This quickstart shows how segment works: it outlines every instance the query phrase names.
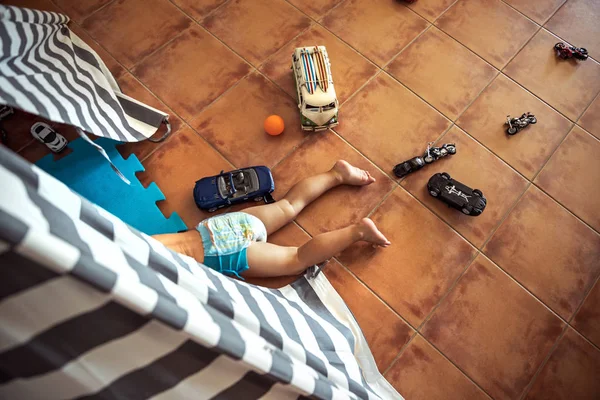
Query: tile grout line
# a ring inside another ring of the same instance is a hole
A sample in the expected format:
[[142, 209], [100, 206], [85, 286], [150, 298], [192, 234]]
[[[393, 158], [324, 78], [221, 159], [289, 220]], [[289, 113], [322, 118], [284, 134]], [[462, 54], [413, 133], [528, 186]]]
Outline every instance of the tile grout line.
[[479, 384], [472, 378], [467, 373], [467, 372], [460, 367], [446, 355], [435, 345], [419, 332], [418, 335], [424, 340], [432, 347], [447, 361], [452, 365], [468, 379], [472, 383], [484, 393], [490, 400], [494, 400], [494, 398]]
[[546, 25], [559, 11], [560, 10], [567, 4], [569, 0], [563, 0], [562, 4], [556, 8], [552, 14], [544, 21], [544, 25], [543, 23], [542, 26]]
[[459, 0], [454, 0], [453, 3], [440, 13], [432, 22], [433, 25], [447, 12], [456, 4], [457, 4]]
[[338, 132], [334, 129], [331, 129], [335, 135], [353, 150], [357, 153], [364, 158], [378, 170], [389, 179], [396, 184], [398, 184], [397, 179], [386, 171], [372, 160], [350, 142]]
[[555, 311], [540, 298], [523, 284], [516, 279], [513, 275], [506, 270], [498, 263], [481, 250], [480, 255], [484, 257], [497, 268], [505, 275], [515, 284], [529, 295], [539, 302], [542, 306], [554, 316], [558, 318], [561, 322], [568, 325], [568, 321], [563, 317]]
[[[83, 24], [84, 21], [93, 15], [106, 8], [117, 1], [118, 0], [111, 0], [106, 3], [106, 4], [102, 5], [98, 8], [87, 15], [81, 19], [81, 23], [77, 23], [79, 25]], [[57, 0], [51, 0], [52, 3], [60, 9], [64, 11], [65, 11], [56, 1]], [[69, 17], [70, 21], [77, 22], [75, 21]], [[65, 15], [67, 15], [66, 11]]]
[[[221, 39], [213, 33], [207, 28], [203, 26], [201, 22], [198, 21], [191, 16], [180, 7], [174, 3], [169, 0], [170, 3], [175, 7], [182, 13], [192, 20], [193, 24], [195, 24], [200, 27], [200, 28], [211, 36], [245, 62], [253, 68], [256, 69], [256, 67], [248, 60], [228, 45]], [[229, 4], [230, 0], [228, 0], [222, 5]], [[280, 49], [276, 49], [277, 52]], [[207, 18], [205, 17], [203, 21]], [[212, 10], [215, 11], [217, 10]]]
[[416, 36], [411, 40], [396, 53], [382, 66], [380, 68], [382, 71], [387, 72], [387, 68], [392, 62], [396, 60], [396, 58], [410, 46], [431, 29], [434, 25], [428, 21], [428, 26]]
[[517, 198], [513, 204], [509, 208], [505, 214], [491, 232], [487, 238], [483, 243], [480, 248], [483, 254], [483, 250], [491, 240], [496, 233], [505, 222], [512, 213], [521, 200], [528, 191], [533, 184], [534, 183], [528, 180], [525, 188], [521, 194]]
[[575, 126], [591, 136], [594, 139], [598, 141], [600, 141], [600, 138], [595, 136], [594, 134], [587, 130], [587, 129], [576, 123], [575, 123], [573, 127], [574, 128]]
[[[504, 71], [508, 66], [523, 50], [533, 39], [536, 36], [542, 31], [547, 33], [566, 43], [570, 43], [551, 31], [542, 26], [537, 30], [537, 31], [517, 53], [513, 57], [507, 64], [503, 67], [501, 72], [508, 78], [523, 88], [541, 101], [546, 104], [561, 115], [562, 115], [570, 121], [576, 122], [582, 117], [585, 112], [594, 101], [600, 92], [600, 91], [595, 95], [591, 102], [587, 105], [582, 113], [578, 115], [576, 119], [572, 119], [557, 109], [549, 103], [533, 92], [525, 87], [525, 86], [504, 72]], [[591, 60], [597, 64], [600, 64], [600, 61], [597, 60], [591, 57], [587, 57]], [[563, 61], [569, 61], [568, 59]]]
[[379, 371], [382, 376], [387, 380], [385, 376], [391, 369], [397, 361], [402, 355], [410, 345], [413, 341], [419, 335], [417, 330], [413, 329], [411, 336], [407, 342], [401, 347], [399, 351], [394, 357], [390, 363], [383, 371]]
[[[312, 133], [307, 133], [304, 138], [284, 155], [283, 155], [281, 159], [274, 164], [270, 169], [274, 170], [276, 168], [281, 164], [289, 157], [298, 149], [306, 143], [311, 137], [316, 132], [310, 132]], [[306, 131], [301, 131], [304, 132]]]
[[[540, 28], [562, 41], [568, 44], [573, 44], [568, 40], [567, 40], [550, 30], [543, 26]], [[598, 64], [600, 64], [600, 58], [598, 59], [595, 58], [589, 55], [587, 60], [582, 60], [582, 61], [575, 59], [563, 60], [566, 61], [572, 61], [577, 63], [584, 62], [588, 60], [592, 60], [594, 62]]]
[[457, 277], [451, 284], [435, 305], [431, 310], [425, 317], [418, 327], [417, 326], [417, 331], [421, 332], [424, 327], [431, 319], [437, 310], [442, 305], [449, 295], [453, 292], [455, 288], [471, 266], [475, 261], [479, 255], [483, 255], [481, 251], [476, 248], [474, 254], [472, 257], [465, 265], [460, 273]]
[[[568, 1], [569, 0], [562, 0], [562, 3], [552, 11], [548, 17], [539, 25], [541, 25], [543, 26], [551, 20], [556, 14]], [[506, 0], [502, 0], [504, 1]]]
[[371, 218], [371, 217], [380, 206], [388, 199], [399, 186], [396, 183], [383, 197], [381, 201], [378, 202], [372, 210], [368, 212], [366, 218]]
[[518, 398], [519, 400], [523, 400], [527, 394], [528, 394], [538, 378], [542, 371], [562, 340], [569, 328], [569, 324], [566, 324], [561, 333], [553, 345], [544, 359], [540, 364], [536, 370], [536, 371], [528, 383], [525, 387], [520, 394]]
[[[502, 3], [510, 8], [514, 11], [539, 26], [542, 26], [543, 24], [544, 23], [541, 24], [531, 18], [523, 12], [522, 12], [515, 7], [504, 0], [498, 0]], [[567, 0], [562, 0], [565, 1]]]
[[155, 49], [150, 53], [139, 60], [129, 68], [126, 67], [128, 72], [134, 75], [133, 70], [140, 65], [165, 48], [188, 31], [192, 26], [190, 26], [177, 33], [177, 34], [166, 42]]
[[[567, 139], [571, 134], [575, 126], [579, 126], [573, 122], [568, 132], [559, 144], [548, 158], [545, 163], [531, 180], [530, 183], [549, 197], [561, 207], [574, 217], [585, 225], [589, 228], [594, 232], [600, 235], [600, 231], [587, 222], [581, 217], [576, 214], [572, 211], [569, 208], [540, 186], [534, 182], [537, 178], [543, 171], [557, 152], [562, 145]], [[588, 134], [593, 138], [600, 141], [600, 139], [596, 138], [591, 134], [584, 130]]]
[[[160, 101], [179, 119], [194, 132], [198, 135], [214, 150], [232, 166], [235, 167], [237, 166], [227, 158], [222, 152], [217, 149], [201, 134], [190, 124], [200, 114], [214, 105], [214, 103], [231, 91], [247, 78], [253, 72], [252, 68], [247, 74], [242, 77], [230, 87], [205, 106], [201, 111], [189, 121], [181, 116], [174, 110], [167, 106], [165, 102], [139, 79], [137, 76], [130, 72], [131, 76], [143, 87], [147, 90]], [[163, 147], [161, 145], [141, 160], [140, 163], [142, 163], [160, 147]]]
[[[542, 25], [544, 29], [553, 35], [557, 37], [565, 42], [570, 43], [557, 34], [553, 32], [548, 28], [546, 28], [546, 24], [564, 7], [565, 7], [569, 0], [564, 0], [564, 1], [552, 14], [547, 20], [546, 19]], [[599, 63], [600, 63], [600, 59], [596, 59], [590, 56], [589, 57], [589, 58]]]
[[[395, 57], [407, 47], [411, 44], [420, 36], [431, 27], [432, 24], [425, 18], [408, 7], [404, 6], [406, 8], [422, 19], [427, 22], [428, 26], [407, 44], [387, 62], [385, 63], [384, 67], [380, 67], [378, 63], [371, 59], [353, 46], [326, 26], [321, 23], [324, 18], [331, 13], [337, 8], [349, 0], [343, 0], [341, 1], [329, 10], [322, 15], [318, 20], [309, 15], [287, 0], [283, 0], [292, 6], [312, 20], [319, 26], [328, 32], [332, 35], [337, 39], [346, 45], [352, 50], [364, 58], [370, 63], [379, 69], [385, 68]], [[345, 102], [348, 100], [347, 98]]]
[[[217, 13], [220, 9], [225, 7], [227, 4], [231, 3], [232, 0], [225, 0], [225, 1], [210, 11], [205, 15], [202, 16], [202, 21], [208, 18]], [[180, 11], [190, 16], [195, 22], [200, 23], [200, 22], [190, 15], [177, 4], [172, 0], [167, 0], [171, 3], [176, 7], [180, 9]]]
[[[571, 124], [567, 133], [556, 147], [551, 153], [540, 169], [538, 171], [531, 179], [530, 182], [536, 186], [537, 187], [534, 182], [541, 173], [546, 167], [550, 161], [558, 151], [558, 150], [571, 134], [575, 126], [575, 123], [569, 120]], [[562, 205], [563, 204], [557, 201], [557, 203], [561, 204]], [[566, 208], [565, 206], [562, 207]]]
[[370, 62], [377, 66], [377, 64], [375, 64], [352, 46], [347, 43], [338, 36], [323, 25], [319, 22], [327, 15], [347, 1], [348, 0], [344, 0], [340, 1], [330, 9], [320, 16], [320, 19], [316, 19], [307, 13], [302, 10], [294, 4], [288, 0], [284, 0], [285, 4], [286, 3], [308, 18], [312, 21], [311, 25], [317, 25], [321, 27], [348, 46], [351, 49], [365, 58]]
[[503, 66], [499, 69], [501, 73], [504, 73], [504, 71], [509, 64], [521, 53], [528, 44], [532, 41], [535, 36], [537, 36], [540, 31], [543, 27], [542, 26], [538, 24], [538, 27], [531, 37], [527, 40], [525, 42], [510, 58]]
[[[334, 256], [333, 259], [337, 262], [352, 276], [363, 286], [376, 298], [397, 316], [401, 320], [414, 331], [417, 332], [417, 330], [412, 324], [393, 308], [388, 304], [375, 292], [358, 276], [349, 268], [344, 264], [342, 262], [337, 256]], [[409, 343], [407, 342], [403, 347]]]
[[[340, 258], [334, 255], [333, 259], [337, 262], [352, 276], [363, 286], [376, 298], [381, 302], [397, 317], [413, 330], [416, 334], [417, 330], [413, 324], [412, 324], [386, 302], [384, 300], [379, 294], [374, 291], [358, 276], [339, 259]], [[409, 344], [410, 340], [406, 344], [401, 347], [403, 348]]]
[[300, 12], [304, 14], [315, 21], [316, 22], [320, 24], [321, 19], [322, 20], [336, 9], [338, 8], [349, 0], [342, 0], [340, 1], [328, 10], [323, 13], [322, 15], [318, 16], [320, 18], [316, 19], [314, 18], [310, 15], [288, 0], [283, 0], [285, 1]]
[[549, 352], [547, 356], [540, 365], [536, 372], [528, 384], [524, 389], [519, 398], [519, 400], [524, 399], [531, 389], [539, 376], [565, 335], [567, 331], [571, 328], [593, 347], [599, 351], [600, 351], [600, 347], [598, 346], [590, 340], [574, 326], [573, 327], [572, 322], [589, 296], [593, 288], [600, 280], [600, 273], [595, 281], [589, 287], [582, 301], [572, 314], [572, 315], [566, 323], [565, 328]]
[[519, 86], [522, 89], [550, 108], [561, 116], [566, 119], [570, 122], [574, 122], [572, 119], [565, 115], [563, 113], [530, 90], [522, 84], [514, 79], [509, 75], [508, 75], [502, 71], [501, 70], [501, 74], [512, 82]]
[[[416, 336], [420, 336], [422, 338], [430, 345], [452, 365], [458, 370], [470, 381], [484, 393], [489, 397], [492, 398], [483, 387], [478, 384], [469, 374], [460, 367], [436, 346], [424, 336], [422, 335], [421, 330], [426, 323], [430, 320], [433, 314], [454, 289], [460, 280], [466, 273], [480, 253], [476, 251], [474, 256], [469, 260], [461, 273], [452, 284], [447, 291], [425, 319], [424, 319], [416, 330]], [[383, 375], [389, 371], [397, 361], [408, 346], [408, 342], [401, 350], [401, 351], [388, 368]]]
[[549, 193], [544, 189], [536, 184], [537, 183], [532, 182], [532, 185], [542, 192], [550, 198], [562, 208], [567, 211], [570, 215], [586, 226], [594, 232], [600, 235], [600, 231], [598, 230], [572, 211], [564, 205], [552, 195]]
[[339, 107], [341, 111], [343, 106], [356, 96], [358, 92], [362, 91], [366, 86], [376, 78], [383, 72], [384, 72], [381, 68], [377, 67], [378, 68], [375, 74], [367, 79], [356, 91], [351, 94], [345, 99], [343, 103], [341, 103]]
[[592, 291], [597, 284], [600, 285], [600, 273], [594, 281], [587, 292], [582, 301], [576, 309], [572, 316], [567, 323], [570, 327], [584, 338], [588, 342], [595, 348], [600, 352], [600, 345], [596, 345], [592, 340], [588, 338], [573, 325], [572, 323], [583, 306], [588, 298], [591, 296]]
[[[433, 142], [433, 144], [436, 144], [445, 137], [448, 132], [456, 125], [450, 121], [451, 122], [447, 129], [444, 130]], [[409, 174], [401, 178], [394, 177], [399, 186], [404, 187], [402, 184], [404, 182], [408, 179]]]
[[[591, 135], [591, 132], [588, 132], [587, 129], [583, 128], [578, 122], [581, 120], [588, 110], [589, 110], [596, 100], [600, 100], [600, 90], [598, 93], [591, 102], [584, 110], [582, 114], [580, 115], [578, 119], [575, 123], [578, 126], [582, 129], [586, 130], [586, 132], [590, 133]], [[592, 136], [593, 136], [595, 137], [596, 136], [592, 134]], [[599, 139], [600, 141], [600, 138], [596, 138]]]
[[275, 57], [279, 52], [283, 50], [284, 47], [296, 40], [302, 35], [318, 24], [311, 22], [308, 26], [308, 27], [302, 30], [296, 35], [287, 42], [281, 47], [274, 52], [263, 60], [256, 68], [260, 71], [260, 69], [264, 67], [268, 62], [275, 58]]

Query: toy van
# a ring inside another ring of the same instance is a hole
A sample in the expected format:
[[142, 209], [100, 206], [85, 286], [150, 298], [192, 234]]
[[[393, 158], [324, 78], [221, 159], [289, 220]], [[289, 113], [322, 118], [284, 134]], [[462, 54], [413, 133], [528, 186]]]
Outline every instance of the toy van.
[[292, 69], [294, 74], [298, 96], [298, 105], [301, 116], [301, 126], [303, 130], [310, 131], [324, 130], [338, 125], [338, 110], [339, 106], [331, 74], [330, 63], [326, 48], [323, 46], [297, 47], [292, 56]]

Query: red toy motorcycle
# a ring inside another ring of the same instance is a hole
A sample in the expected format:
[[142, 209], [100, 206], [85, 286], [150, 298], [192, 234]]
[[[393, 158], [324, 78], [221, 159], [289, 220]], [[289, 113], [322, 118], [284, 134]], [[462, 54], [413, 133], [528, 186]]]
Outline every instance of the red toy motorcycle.
[[563, 59], [569, 59], [574, 58], [580, 60], [586, 60], [588, 57], [588, 53], [587, 49], [583, 48], [578, 48], [574, 46], [568, 46], [565, 42], [560, 42], [555, 44], [554, 48], [557, 52], [557, 56]]

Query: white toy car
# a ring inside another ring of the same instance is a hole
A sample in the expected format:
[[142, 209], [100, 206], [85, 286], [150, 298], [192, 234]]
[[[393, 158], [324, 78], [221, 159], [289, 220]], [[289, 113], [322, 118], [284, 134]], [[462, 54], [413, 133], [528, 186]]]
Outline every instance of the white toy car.
[[65, 137], [60, 134], [53, 129], [47, 124], [42, 122], [38, 122], [31, 126], [31, 133], [33, 137], [39, 141], [44, 144], [52, 151], [56, 153], [60, 152], [65, 149], [68, 144], [68, 142]]
[[301, 125], [303, 130], [312, 131], [324, 130], [338, 125], [338, 109], [339, 105], [335, 91], [331, 74], [329, 58], [325, 46], [297, 47], [292, 56], [292, 69], [294, 74], [298, 96], [298, 105], [301, 115]]

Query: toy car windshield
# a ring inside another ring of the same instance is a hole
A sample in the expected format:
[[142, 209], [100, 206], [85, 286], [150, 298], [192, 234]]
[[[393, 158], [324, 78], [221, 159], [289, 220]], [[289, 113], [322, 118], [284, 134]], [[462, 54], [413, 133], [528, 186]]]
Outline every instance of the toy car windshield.
[[245, 170], [237, 171], [221, 175], [217, 179], [219, 194], [223, 199], [242, 197], [259, 189], [258, 177], [256, 173], [253, 169], [246, 169]]
[[36, 129], [36, 133], [40, 134], [40, 137], [44, 132], [44, 130], [47, 130], [46, 135], [41, 139], [46, 143], [51, 143], [56, 140], [56, 134], [54, 131], [45, 129], [45, 127], [39, 125]]

